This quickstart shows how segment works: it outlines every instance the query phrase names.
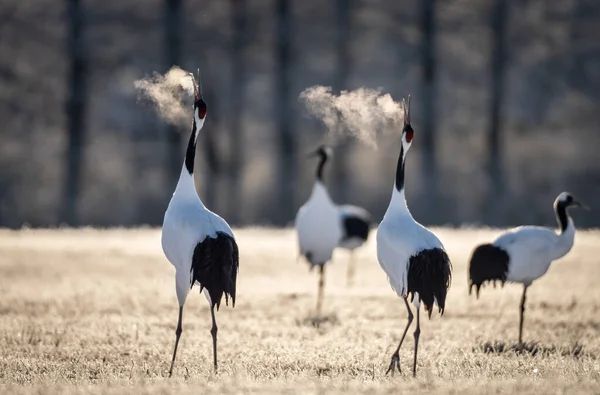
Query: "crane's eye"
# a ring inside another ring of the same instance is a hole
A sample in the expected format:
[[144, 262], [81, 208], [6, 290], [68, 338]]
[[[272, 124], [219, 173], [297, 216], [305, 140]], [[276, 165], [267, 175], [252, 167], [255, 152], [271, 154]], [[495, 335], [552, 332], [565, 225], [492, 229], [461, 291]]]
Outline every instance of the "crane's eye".
[[408, 143], [410, 143], [412, 140], [414, 136], [414, 131], [410, 125], [406, 125], [404, 129], [405, 134], [405, 138]]

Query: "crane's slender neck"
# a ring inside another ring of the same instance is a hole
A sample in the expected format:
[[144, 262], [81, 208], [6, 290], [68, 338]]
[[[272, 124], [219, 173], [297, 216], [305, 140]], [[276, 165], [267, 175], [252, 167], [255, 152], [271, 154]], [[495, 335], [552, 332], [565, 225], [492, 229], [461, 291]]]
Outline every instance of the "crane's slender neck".
[[195, 156], [197, 140], [197, 135], [198, 133], [196, 120], [194, 119], [192, 126], [192, 132], [191, 132], [186, 151], [184, 166], [188, 173], [193, 176], [195, 160]]
[[395, 183], [395, 189], [399, 192], [403, 193], [404, 187], [405, 171], [404, 167], [405, 151], [403, 145], [401, 145], [397, 166], [396, 172]]
[[194, 178], [194, 169], [197, 139], [197, 138], [203, 123], [197, 122], [195, 115], [192, 128], [186, 151], [186, 155], [177, 186], [175, 190], [175, 195], [182, 198], [191, 199], [197, 199], [202, 205], [202, 203], [197, 193]]
[[575, 228], [574, 222], [567, 212], [567, 205], [563, 202], [558, 202], [555, 206], [555, 210], [560, 230], [554, 253], [554, 259], [557, 259], [565, 255], [572, 247], [574, 242]]
[[558, 202], [556, 205], [555, 210], [556, 215], [559, 226], [561, 230], [561, 233], [564, 233], [572, 222], [572, 221], [567, 213], [567, 209], [566, 205], [562, 202]]
[[391, 213], [399, 214], [412, 217], [408, 209], [405, 196], [405, 186], [404, 182], [405, 178], [405, 159], [407, 151], [402, 144], [401, 147], [398, 159], [395, 180], [394, 188], [392, 192], [392, 197], [386, 214]]
[[325, 164], [327, 161], [327, 155], [321, 153], [320, 158], [317, 168], [316, 175], [317, 180], [322, 182], [323, 180], [323, 171]]

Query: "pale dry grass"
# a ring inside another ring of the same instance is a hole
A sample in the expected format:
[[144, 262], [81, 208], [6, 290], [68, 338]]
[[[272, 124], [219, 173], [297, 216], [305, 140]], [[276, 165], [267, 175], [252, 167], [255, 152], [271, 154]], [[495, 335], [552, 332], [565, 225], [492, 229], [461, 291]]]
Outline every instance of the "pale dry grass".
[[403, 305], [390, 288], [376, 260], [374, 238], [359, 253], [356, 285], [350, 289], [345, 287], [346, 254], [340, 251], [327, 272], [325, 312], [330, 319], [317, 328], [309, 323], [316, 295], [316, 273], [309, 273], [305, 264], [296, 261], [295, 237], [291, 230], [244, 229], [236, 230], [241, 252], [241, 267], [238, 283], [238, 301], [234, 310], [223, 305], [218, 314], [220, 373], [216, 377], [211, 371], [210, 315], [204, 297], [191, 293], [184, 314], [184, 328], [174, 378], [168, 379], [167, 372], [173, 344], [177, 310], [172, 267], [161, 254], [159, 229], [132, 230], [0, 231], [0, 393], [143, 393], [154, 394], [181, 393], [381, 393], [405, 391], [428, 393], [600, 393], [600, 261], [600, 232], [579, 232], [573, 252], [553, 266], [546, 276], [530, 287], [524, 337], [556, 350], [539, 354], [483, 353], [482, 344], [499, 340], [509, 346], [516, 341], [521, 286], [508, 285], [503, 289], [484, 288], [479, 302], [467, 294], [466, 263], [471, 248], [480, 241], [491, 239], [499, 231], [437, 229], [454, 262], [454, 276], [444, 317], [436, 315], [422, 323], [418, 379], [409, 375], [413, 343], [410, 334], [400, 355], [404, 374], [391, 378], [384, 375], [392, 352], [406, 321]]

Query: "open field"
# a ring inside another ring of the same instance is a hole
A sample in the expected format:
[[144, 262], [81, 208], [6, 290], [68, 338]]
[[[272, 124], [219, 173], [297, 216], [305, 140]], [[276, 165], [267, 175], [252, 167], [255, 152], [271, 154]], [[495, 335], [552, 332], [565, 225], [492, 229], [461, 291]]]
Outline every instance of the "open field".
[[454, 263], [454, 276], [445, 315], [422, 321], [418, 379], [410, 375], [413, 341], [410, 331], [401, 353], [402, 374], [391, 378], [384, 375], [406, 320], [405, 308], [390, 288], [376, 260], [374, 236], [358, 253], [356, 285], [346, 288], [347, 255], [340, 251], [328, 268], [324, 309], [328, 319], [318, 327], [312, 326], [311, 313], [315, 304], [317, 272], [309, 273], [305, 263], [296, 262], [295, 234], [290, 230], [240, 229], [236, 231], [241, 254], [236, 309], [223, 305], [218, 313], [220, 374], [212, 374], [209, 309], [203, 297], [192, 291], [184, 311], [184, 328], [173, 378], [167, 378], [177, 316], [173, 269], [161, 253], [159, 229], [137, 230], [45, 230], [0, 231], [0, 393], [36, 394], [59, 392], [101, 394], [117, 393], [150, 394], [185, 393], [392, 393], [412, 391], [427, 393], [600, 393], [600, 232], [578, 232], [573, 252], [552, 266], [548, 274], [529, 289], [524, 336], [548, 350], [532, 353], [485, 353], [482, 346], [486, 342], [516, 343], [521, 286], [507, 284], [504, 289], [483, 288], [480, 300], [467, 296], [466, 263], [471, 248], [478, 242], [491, 239], [498, 230], [437, 230]]

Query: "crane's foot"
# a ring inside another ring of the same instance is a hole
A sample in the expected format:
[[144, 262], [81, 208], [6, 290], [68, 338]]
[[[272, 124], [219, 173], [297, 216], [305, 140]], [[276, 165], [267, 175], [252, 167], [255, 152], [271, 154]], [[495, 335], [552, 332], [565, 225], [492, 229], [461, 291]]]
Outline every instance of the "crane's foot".
[[394, 353], [391, 359], [391, 362], [387, 371], [386, 370], [386, 375], [390, 373], [391, 371], [392, 376], [394, 375], [394, 371], [397, 369], [400, 374], [401, 372], [399, 354], [397, 351], [396, 353]]

